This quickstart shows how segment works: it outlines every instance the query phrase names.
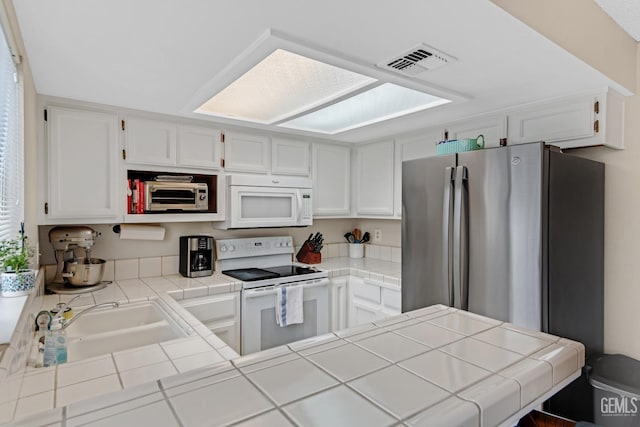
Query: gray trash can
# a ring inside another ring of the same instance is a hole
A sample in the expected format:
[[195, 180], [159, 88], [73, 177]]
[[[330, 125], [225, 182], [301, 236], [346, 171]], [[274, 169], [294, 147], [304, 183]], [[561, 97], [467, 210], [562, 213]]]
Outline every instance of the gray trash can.
[[589, 382], [594, 388], [594, 420], [597, 424], [608, 427], [640, 427], [640, 361], [626, 356], [617, 354], [618, 355], [602, 355], [591, 361], [591, 371], [589, 375]]

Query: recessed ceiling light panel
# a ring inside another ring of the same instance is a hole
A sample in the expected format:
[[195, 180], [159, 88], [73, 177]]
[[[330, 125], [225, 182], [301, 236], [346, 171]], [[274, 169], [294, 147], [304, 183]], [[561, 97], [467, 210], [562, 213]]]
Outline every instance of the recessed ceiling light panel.
[[277, 49], [256, 65], [197, 109], [197, 113], [233, 118], [266, 124], [271, 124], [325, 104], [376, 82], [376, 79], [280, 49]]
[[280, 126], [301, 130], [330, 134], [342, 132], [385, 120], [427, 109], [450, 102], [450, 100], [438, 97], [390, 83], [386, 83], [379, 86], [313, 112], [280, 124]]

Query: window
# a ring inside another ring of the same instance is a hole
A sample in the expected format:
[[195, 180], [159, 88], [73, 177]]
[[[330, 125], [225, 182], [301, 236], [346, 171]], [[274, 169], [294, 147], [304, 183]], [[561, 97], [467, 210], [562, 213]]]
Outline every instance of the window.
[[24, 217], [23, 195], [24, 190], [22, 119], [22, 95], [21, 88], [18, 82], [18, 72], [9, 47], [3, 31], [0, 31], [0, 239], [13, 238], [17, 236], [20, 224]]

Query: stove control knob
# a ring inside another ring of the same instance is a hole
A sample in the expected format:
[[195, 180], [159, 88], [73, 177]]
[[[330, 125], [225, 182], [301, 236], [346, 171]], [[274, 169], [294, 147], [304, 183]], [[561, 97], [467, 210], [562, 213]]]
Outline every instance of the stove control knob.
[[219, 249], [220, 249], [220, 252], [226, 252], [227, 250], [227, 249], [226, 245], [221, 245]]
[[231, 253], [233, 251], [235, 250], [235, 246], [234, 245], [230, 245], [228, 249]]
[[280, 242], [276, 242], [275, 246], [278, 247], [282, 247], [282, 243]]
[[286, 243], [286, 247], [290, 247], [292, 246], [291, 241], [287, 241]]

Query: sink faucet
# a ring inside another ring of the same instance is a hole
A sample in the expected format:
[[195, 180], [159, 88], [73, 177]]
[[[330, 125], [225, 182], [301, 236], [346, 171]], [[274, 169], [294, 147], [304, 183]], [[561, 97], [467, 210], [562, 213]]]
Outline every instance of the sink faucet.
[[107, 302], [105, 303], [97, 304], [93, 306], [87, 308], [77, 314], [64, 324], [62, 327], [63, 330], [70, 326], [73, 323], [80, 317], [84, 314], [88, 312], [92, 311], [98, 308], [110, 306], [111, 307], [116, 308], [120, 307], [118, 302]]
[[71, 303], [82, 296], [83, 295], [77, 295], [65, 303], [60, 303], [57, 305], [59, 310], [55, 317], [54, 318], [64, 317], [63, 316], [64, 312]]

